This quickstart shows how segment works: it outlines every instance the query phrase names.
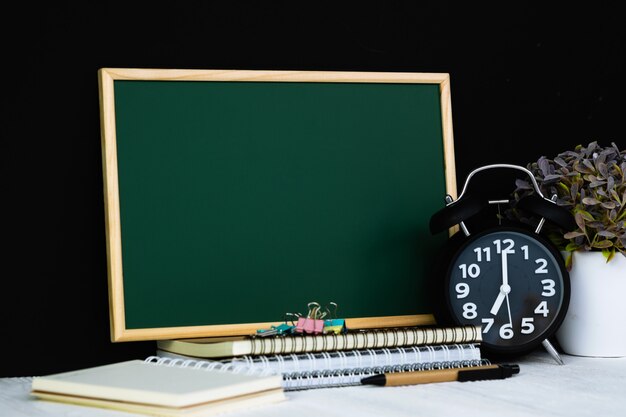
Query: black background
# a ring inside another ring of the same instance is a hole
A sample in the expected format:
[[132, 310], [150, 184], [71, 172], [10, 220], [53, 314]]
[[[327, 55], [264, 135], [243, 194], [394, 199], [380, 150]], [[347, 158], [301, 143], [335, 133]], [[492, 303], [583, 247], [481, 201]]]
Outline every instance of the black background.
[[[156, 3], [119, 2], [31, 4], [23, 1], [2, 13], [2, 122], [4, 205], [3, 247], [0, 304], [1, 376], [38, 375], [151, 355], [154, 351], [154, 342], [110, 343], [109, 336], [97, 74], [100, 67], [119, 67], [450, 72], [458, 185], [472, 169], [488, 163], [525, 163], [595, 140], [606, 146], [613, 141], [623, 148], [625, 26], [614, 2], [587, 2], [584, 8], [551, 3], [500, 2], [489, 5], [438, 0], [425, 2], [380, 2], [376, 4], [325, 2], [221, 2], [193, 1], [171, 2], [163, 9]], [[510, 191], [511, 182], [493, 174], [486, 183]]]

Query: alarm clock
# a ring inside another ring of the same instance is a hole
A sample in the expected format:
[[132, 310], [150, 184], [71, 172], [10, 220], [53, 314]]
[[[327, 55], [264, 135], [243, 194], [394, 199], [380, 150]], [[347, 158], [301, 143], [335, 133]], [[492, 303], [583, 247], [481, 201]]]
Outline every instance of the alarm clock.
[[[562, 257], [555, 245], [539, 233], [547, 220], [566, 230], [574, 230], [576, 226], [570, 213], [555, 204], [556, 196], [551, 199], [544, 197], [532, 173], [524, 167], [506, 164], [496, 164], [481, 167], [469, 173], [459, 199], [455, 200], [446, 195], [447, 205], [430, 218], [430, 231], [434, 234], [458, 225], [461, 230], [452, 236], [443, 247], [435, 265], [433, 280], [435, 318], [438, 324], [469, 325], [480, 325], [482, 333], [481, 347], [485, 352], [506, 357], [521, 355], [530, 352], [541, 344], [560, 362], [558, 355], [548, 340], [556, 331], [564, 319], [570, 300], [570, 280]], [[511, 204], [509, 200], [491, 200], [465, 194], [470, 180], [478, 171], [512, 169], [523, 171], [530, 177], [536, 193], [518, 201], [516, 207], [542, 218], [534, 230], [521, 223], [503, 226], [497, 225], [478, 230], [468, 230], [465, 221], [482, 211], [491, 204]]]

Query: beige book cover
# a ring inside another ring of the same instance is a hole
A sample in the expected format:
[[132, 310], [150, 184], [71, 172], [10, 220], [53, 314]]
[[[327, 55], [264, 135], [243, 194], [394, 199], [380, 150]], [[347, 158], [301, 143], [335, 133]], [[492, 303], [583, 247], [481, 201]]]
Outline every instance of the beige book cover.
[[141, 360], [134, 360], [124, 362], [34, 378], [32, 384], [31, 394], [42, 399], [164, 416], [188, 415], [199, 416], [211, 415], [219, 411], [243, 408], [254, 405], [279, 401], [285, 398], [281, 385], [282, 377], [276, 374], [264, 375], [228, 372], [223, 370], [209, 370], [190, 367], [168, 366]]

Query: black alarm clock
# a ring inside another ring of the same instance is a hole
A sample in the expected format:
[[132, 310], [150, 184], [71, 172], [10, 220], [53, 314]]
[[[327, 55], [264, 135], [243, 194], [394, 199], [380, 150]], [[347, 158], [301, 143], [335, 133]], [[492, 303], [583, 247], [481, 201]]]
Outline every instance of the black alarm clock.
[[[546, 220], [566, 230], [574, 230], [576, 226], [570, 213], [542, 194], [532, 173], [523, 167], [506, 164], [496, 164], [478, 168], [469, 174], [459, 198], [455, 201], [446, 195], [447, 206], [431, 217], [430, 228], [432, 233], [438, 233], [457, 225], [462, 229], [452, 236], [443, 247], [435, 266], [433, 291], [436, 298], [435, 317], [438, 324], [469, 325], [480, 325], [482, 330], [482, 348], [488, 353], [507, 357], [525, 354], [543, 344], [554, 358], [561, 363], [559, 356], [548, 340], [562, 323], [569, 304], [570, 294], [569, 276], [560, 253], [554, 244], [539, 234]], [[536, 193], [517, 201], [517, 207], [541, 217], [539, 224], [534, 230], [523, 224], [502, 226], [498, 225], [481, 230], [469, 231], [464, 221], [484, 210], [489, 204], [510, 204], [509, 200], [493, 200], [483, 199], [465, 194], [471, 177], [478, 172], [493, 169], [514, 169], [524, 171], [531, 179]]]

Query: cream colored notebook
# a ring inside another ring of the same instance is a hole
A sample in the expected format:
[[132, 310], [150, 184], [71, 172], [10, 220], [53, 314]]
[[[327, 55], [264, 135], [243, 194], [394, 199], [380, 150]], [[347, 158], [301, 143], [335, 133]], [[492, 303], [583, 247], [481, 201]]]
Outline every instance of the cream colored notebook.
[[474, 343], [483, 341], [480, 326], [469, 325], [456, 327], [424, 327], [396, 328], [350, 332], [346, 334], [298, 335], [294, 336], [261, 338], [246, 337], [157, 340], [157, 348], [162, 351], [199, 358], [219, 358], [248, 355], [289, 354], [294, 353], [324, 352], [342, 350], [385, 348], [407, 346]]
[[32, 395], [44, 399], [76, 404], [100, 407], [160, 416], [208, 416], [220, 412], [280, 401], [285, 398], [281, 385], [282, 378], [279, 374], [271, 373], [262, 374], [236, 373], [225, 369], [219, 370], [177, 365], [164, 366], [153, 362], [150, 357], [144, 361], [136, 360], [35, 378], [32, 383]]

